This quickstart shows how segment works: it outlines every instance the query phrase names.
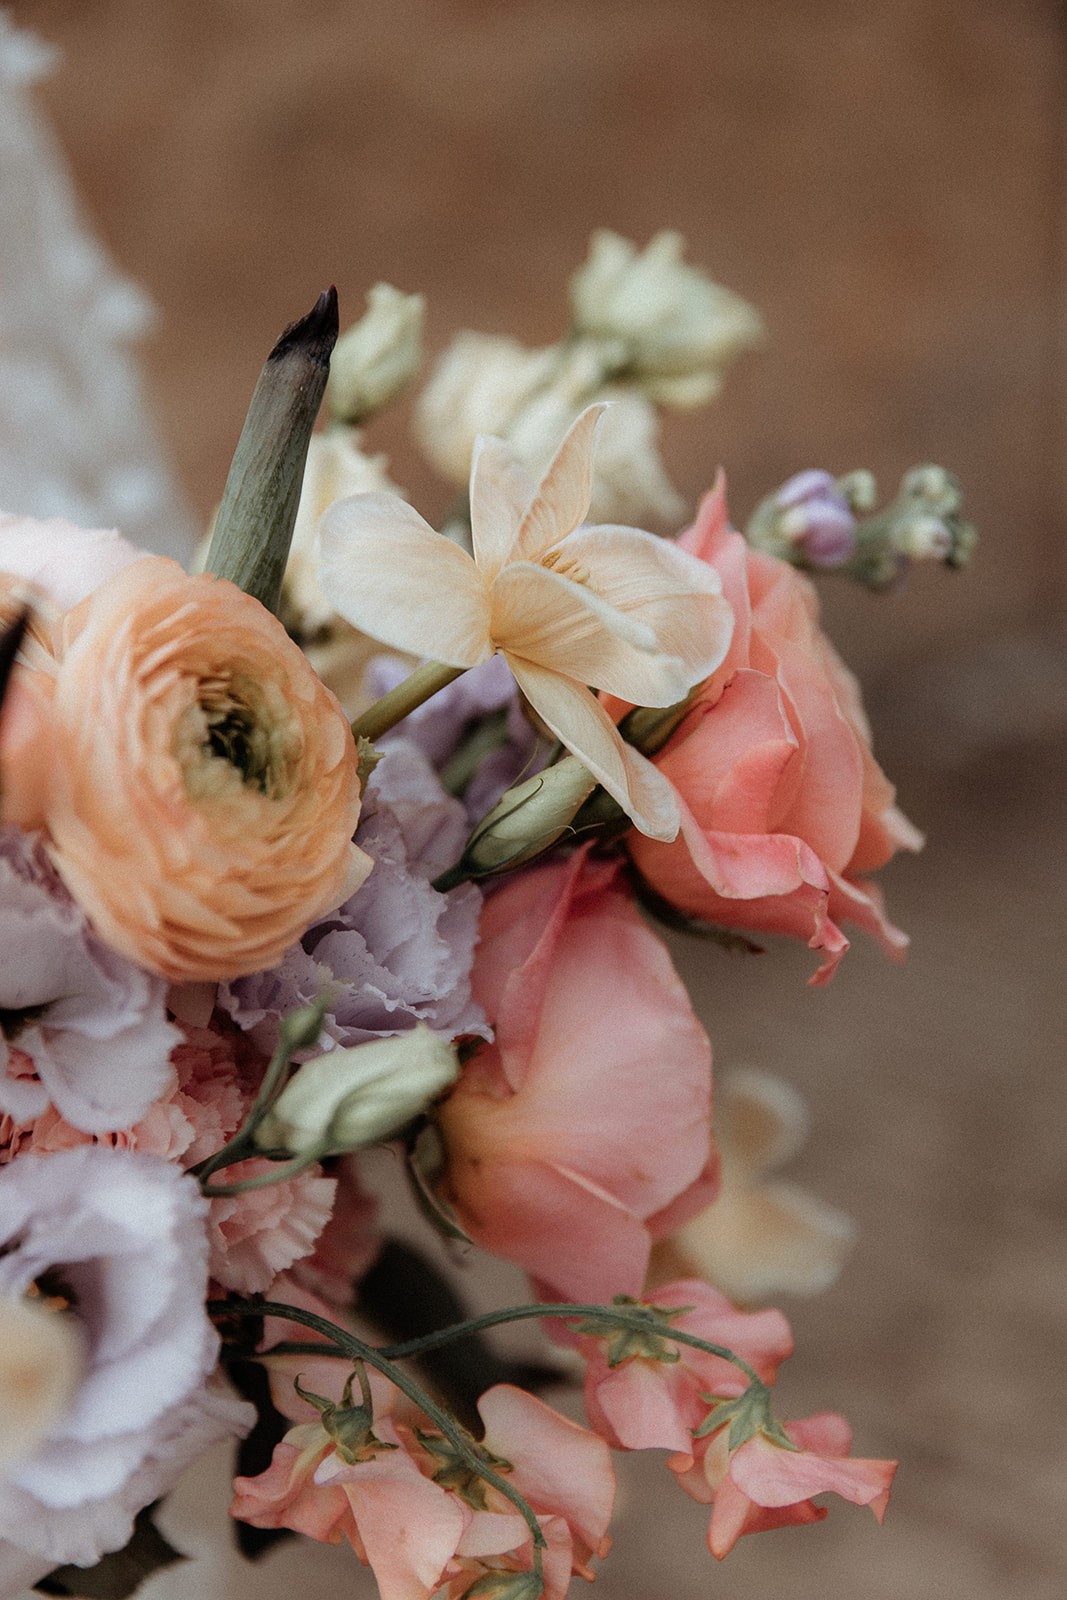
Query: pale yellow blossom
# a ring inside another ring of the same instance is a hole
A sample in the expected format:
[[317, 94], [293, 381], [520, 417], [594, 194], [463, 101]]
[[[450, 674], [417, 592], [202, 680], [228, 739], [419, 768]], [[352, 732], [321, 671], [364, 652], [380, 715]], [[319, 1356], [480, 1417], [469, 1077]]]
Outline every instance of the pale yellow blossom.
[[501, 440], [480, 437], [472, 461], [470, 492], [473, 556], [433, 530], [408, 504], [386, 495], [360, 496], [333, 506], [321, 525], [322, 581], [342, 616], [397, 649], [418, 652], [460, 669], [476, 666], [497, 651], [504, 655], [525, 697], [552, 733], [582, 761], [643, 832], [657, 838], [674, 838], [679, 817], [671, 786], [648, 761], [624, 741], [592, 690], [599, 689], [639, 706], [673, 705], [722, 662], [732, 634], [732, 616], [716, 572], [670, 542], [633, 528], [581, 525], [590, 503], [594, 438], [604, 406], [588, 407], [570, 428], [545, 476], [535, 489]]
[[681, 1276], [701, 1276], [738, 1303], [761, 1304], [781, 1293], [813, 1294], [827, 1288], [837, 1277], [850, 1250], [855, 1230], [849, 1217], [797, 1185], [769, 1175], [796, 1156], [808, 1136], [809, 1120], [806, 1104], [795, 1088], [775, 1075], [744, 1068], [728, 1075], [716, 1091], [716, 1135], [722, 1162], [720, 1193], [714, 1203], [654, 1252], [653, 1284]]

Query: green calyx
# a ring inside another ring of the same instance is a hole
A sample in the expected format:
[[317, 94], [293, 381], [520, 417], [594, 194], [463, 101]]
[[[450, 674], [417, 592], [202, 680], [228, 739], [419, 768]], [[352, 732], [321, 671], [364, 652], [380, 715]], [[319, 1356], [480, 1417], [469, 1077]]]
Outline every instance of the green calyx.
[[[416, 1430], [419, 1441], [440, 1464], [433, 1474], [433, 1480], [446, 1490], [455, 1491], [473, 1510], [487, 1510], [486, 1481], [456, 1449], [452, 1443], [442, 1435]], [[470, 1446], [471, 1451], [482, 1463], [496, 1473], [513, 1471], [511, 1462], [494, 1454], [472, 1440]]]
[[679, 1349], [655, 1325], [672, 1322], [693, 1307], [662, 1307], [627, 1296], [614, 1296], [613, 1305], [623, 1307], [647, 1321], [648, 1327], [625, 1326], [606, 1330], [602, 1319], [586, 1319], [575, 1324], [575, 1332], [604, 1339], [607, 1348], [608, 1366], [613, 1369], [630, 1360], [638, 1358], [669, 1364], [676, 1363], [680, 1358]]
[[[376, 1437], [373, 1431], [373, 1402], [365, 1368], [360, 1362], [347, 1377], [340, 1402], [335, 1402], [304, 1389], [298, 1379], [294, 1379], [294, 1387], [298, 1395], [318, 1411], [323, 1428], [334, 1442], [336, 1453], [349, 1465], [372, 1459], [378, 1451], [398, 1447]], [[352, 1382], [357, 1376], [361, 1390], [361, 1404], [353, 1405]]]
[[754, 1379], [740, 1396], [725, 1401], [713, 1395], [701, 1395], [713, 1407], [704, 1421], [694, 1432], [694, 1438], [699, 1439], [707, 1437], [725, 1427], [729, 1428], [729, 1448], [735, 1450], [761, 1432], [775, 1445], [794, 1452], [799, 1450], [772, 1414], [769, 1388], [762, 1380]]

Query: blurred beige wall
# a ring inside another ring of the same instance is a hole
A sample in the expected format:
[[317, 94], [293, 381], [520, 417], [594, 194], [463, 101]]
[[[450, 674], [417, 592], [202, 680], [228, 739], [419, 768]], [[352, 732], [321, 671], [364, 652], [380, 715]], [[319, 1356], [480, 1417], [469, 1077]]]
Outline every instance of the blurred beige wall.
[[[334, 279], [350, 320], [376, 278], [428, 293], [431, 347], [466, 325], [548, 342], [562, 331], [564, 285], [594, 226], [608, 225], [642, 242], [662, 226], [682, 229], [695, 259], [759, 306], [771, 331], [768, 349], [740, 364], [715, 408], [665, 423], [665, 455], [690, 504], [725, 464], [738, 518], [787, 475], [806, 465], [873, 467], [887, 492], [914, 461], [937, 459], [960, 474], [985, 541], [975, 572], [958, 582], [925, 572], [889, 602], [827, 588], [831, 629], [861, 673], [1048, 619], [1063, 601], [1058, 233], [1062, 198], [1062, 9], [1039, 0], [805, 0], [220, 0], [14, 0], [12, 15], [63, 47], [62, 63], [41, 91], [93, 217], [122, 267], [145, 282], [163, 315], [147, 358], [166, 436], [194, 503], [206, 514], [219, 492], [258, 364], [276, 333]], [[448, 496], [415, 458], [398, 416], [372, 432], [370, 443], [393, 452], [395, 473], [431, 517]]]

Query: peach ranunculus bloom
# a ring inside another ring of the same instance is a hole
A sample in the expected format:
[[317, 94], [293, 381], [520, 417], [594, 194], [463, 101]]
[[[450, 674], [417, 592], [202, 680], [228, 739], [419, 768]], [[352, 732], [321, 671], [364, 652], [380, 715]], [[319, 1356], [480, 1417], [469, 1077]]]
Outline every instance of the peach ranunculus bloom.
[[723, 1426], [706, 1438], [693, 1441], [689, 1450], [672, 1457], [668, 1463], [682, 1486], [695, 1500], [712, 1506], [707, 1538], [712, 1554], [723, 1560], [742, 1535], [782, 1526], [816, 1522], [827, 1516], [827, 1508], [815, 1505], [812, 1496], [831, 1491], [857, 1505], [868, 1505], [880, 1524], [883, 1520], [897, 1463], [890, 1460], [850, 1458], [851, 1430], [845, 1418], [835, 1413], [821, 1413], [812, 1417], [782, 1424], [794, 1450], [777, 1443], [760, 1430], [735, 1449], [730, 1447], [730, 1426]]
[[574, 1300], [608, 1301], [615, 1293], [640, 1294], [653, 1238], [668, 1234], [715, 1195], [710, 1134], [711, 1047], [664, 945], [642, 920], [613, 863], [589, 863], [582, 851], [565, 861], [520, 873], [485, 903], [473, 988], [495, 1028], [495, 1038], [466, 1064], [458, 1085], [435, 1112], [448, 1156], [440, 1192], [474, 1242], [527, 1270], [549, 1293]]
[[274, 616], [232, 584], [207, 575], [188, 576], [174, 560], [152, 556], [122, 569], [59, 620], [56, 631], [57, 672], [53, 705], [56, 766], [46, 819], [50, 852], [62, 877], [105, 941], [145, 968], [175, 981], [232, 977], [271, 967], [313, 920], [354, 893], [372, 864], [351, 842], [360, 804], [356, 751], [344, 713]]
[[894, 790], [875, 761], [857, 684], [820, 629], [817, 595], [809, 580], [785, 562], [751, 549], [729, 526], [722, 481], [703, 501], [696, 523], [681, 539], [682, 546], [717, 569], [736, 618], [729, 653], [698, 694], [693, 710], [654, 761], [674, 787], [682, 817], [680, 838], [667, 844], [631, 835], [628, 842], [633, 860], [651, 887], [674, 907], [693, 917], [737, 929], [805, 937], [824, 959], [812, 982], [826, 982], [849, 945], [838, 924], [850, 920], [878, 938], [889, 953], [900, 957], [908, 941], [884, 916], [879, 890], [860, 876], [885, 864], [898, 848], [919, 849], [923, 839], [894, 805]]
[[728, 646], [732, 623], [715, 569], [666, 540], [629, 527], [580, 527], [590, 505], [594, 440], [603, 405], [585, 409], [569, 430], [548, 470], [536, 488], [501, 440], [480, 436], [471, 465], [470, 498], [473, 556], [432, 529], [408, 504], [391, 496], [363, 495], [334, 504], [321, 523], [322, 582], [342, 617], [388, 645], [465, 670], [501, 652], [527, 700], [554, 735], [577, 756], [643, 832], [662, 840], [676, 837], [679, 815], [670, 785], [643, 756], [626, 743], [591, 689], [600, 689], [644, 706], [672, 706], [720, 664]]

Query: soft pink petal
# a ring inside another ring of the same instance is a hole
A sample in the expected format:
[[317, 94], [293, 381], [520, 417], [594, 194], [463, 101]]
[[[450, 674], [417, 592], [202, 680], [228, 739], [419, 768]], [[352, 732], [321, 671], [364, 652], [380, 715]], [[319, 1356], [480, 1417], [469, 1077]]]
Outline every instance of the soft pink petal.
[[470, 1515], [458, 1500], [419, 1472], [402, 1450], [350, 1467], [341, 1480], [383, 1600], [424, 1600], [439, 1584], [447, 1563], [453, 1556]]
[[461, 667], [475, 666], [494, 652], [489, 637], [489, 604], [487, 587], [472, 558], [452, 541], [437, 533], [404, 500], [385, 494], [367, 494], [339, 501], [328, 510], [321, 524], [321, 583], [338, 613], [356, 628], [392, 647]]
[[557, 738], [574, 753], [627, 813], [641, 833], [664, 841], [674, 839], [678, 830], [678, 811], [671, 785], [648, 760], [624, 742], [603, 708], [589, 691], [540, 667], [508, 657], [509, 665], [523, 694]]
[[805, 1450], [788, 1451], [759, 1434], [735, 1451], [731, 1461], [730, 1476], [741, 1491], [759, 1505], [770, 1508], [790, 1505], [823, 1492], [833, 1492], [855, 1504], [870, 1505], [881, 1521], [897, 1462], [821, 1456]]
[[608, 1447], [595, 1433], [564, 1417], [528, 1392], [509, 1385], [497, 1385], [483, 1394], [477, 1405], [485, 1425], [485, 1445], [512, 1463], [511, 1481], [538, 1513], [563, 1515], [573, 1534], [590, 1553], [601, 1553], [613, 1509], [616, 1485]]

